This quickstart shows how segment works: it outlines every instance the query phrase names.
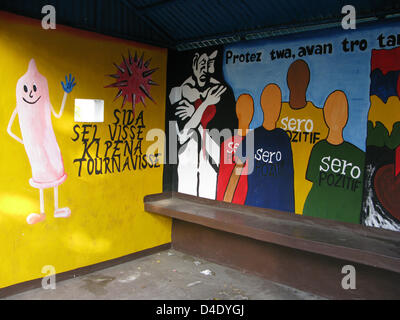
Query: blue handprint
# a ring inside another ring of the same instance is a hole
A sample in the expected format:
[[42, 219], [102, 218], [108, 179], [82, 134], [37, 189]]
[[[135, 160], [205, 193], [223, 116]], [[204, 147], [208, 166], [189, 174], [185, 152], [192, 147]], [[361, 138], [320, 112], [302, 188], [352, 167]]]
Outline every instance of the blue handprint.
[[61, 84], [65, 92], [69, 94], [75, 86], [76, 84], [75, 82], [74, 84], [75, 78], [70, 75], [72, 74], [69, 74], [69, 80], [67, 76], [65, 76], [65, 85], [62, 81]]

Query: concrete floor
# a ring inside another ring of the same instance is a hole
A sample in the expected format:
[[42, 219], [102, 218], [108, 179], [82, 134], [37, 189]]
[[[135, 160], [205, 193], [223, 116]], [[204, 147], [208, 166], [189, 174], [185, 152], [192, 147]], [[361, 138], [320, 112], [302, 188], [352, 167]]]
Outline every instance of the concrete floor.
[[5, 298], [5, 300], [127, 300], [246, 300], [316, 300], [322, 298], [248, 274], [236, 270], [187, 255], [171, 249], [149, 256], [83, 276], [57, 283], [55, 290], [36, 289]]

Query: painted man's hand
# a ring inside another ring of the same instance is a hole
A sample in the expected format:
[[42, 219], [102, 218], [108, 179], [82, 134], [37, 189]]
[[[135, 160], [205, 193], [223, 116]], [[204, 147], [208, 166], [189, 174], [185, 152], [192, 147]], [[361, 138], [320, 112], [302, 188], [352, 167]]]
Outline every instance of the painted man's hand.
[[175, 115], [179, 117], [181, 121], [191, 117], [195, 111], [195, 107], [186, 100], [182, 100], [176, 109]]
[[216, 85], [208, 91], [205, 101], [206, 104], [209, 105], [215, 105], [218, 103], [219, 103], [221, 95], [226, 91], [227, 87], [222, 85]]

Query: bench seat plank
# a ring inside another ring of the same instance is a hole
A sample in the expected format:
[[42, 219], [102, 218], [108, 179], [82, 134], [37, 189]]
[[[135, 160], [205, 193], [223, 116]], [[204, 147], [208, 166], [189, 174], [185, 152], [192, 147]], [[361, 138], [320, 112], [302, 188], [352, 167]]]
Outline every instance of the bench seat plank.
[[324, 219], [312, 218], [279, 211], [232, 204], [173, 192], [152, 195], [146, 196], [144, 200], [145, 211], [193, 223], [247, 237], [257, 240], [306, 251], [376, 267], [400, 273], [400, 233], [348, 223], [337, 222]]

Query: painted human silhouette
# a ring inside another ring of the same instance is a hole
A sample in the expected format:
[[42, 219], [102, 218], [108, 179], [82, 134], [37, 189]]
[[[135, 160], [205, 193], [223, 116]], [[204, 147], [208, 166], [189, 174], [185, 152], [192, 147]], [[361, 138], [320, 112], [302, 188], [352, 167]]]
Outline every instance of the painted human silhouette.
[[322, 139], [326, 138], [328, 131], [324, 119], [322, 109], [315, 106], [312, 102], [307, 99], [307, 92], [310, 81], [310, 71], [309, 66], [306, 61], [300, 59], [295, 61], [289, 66], [287, 74], [287, 84], [289, 91], [289, 101], [282, 104], [282, 109], [277, 126], [285, 130], [290, 137], [293, 154], [294, 169], [295, 213], [301, 214], [302, 212], [305, 200], [311, 188], [312, 184], [305, 179], [309, 156], [315, 143]]
[[308, 64], [303, 60], [295, 60], [290, 66], [288, 70], [287, 77], [287, 84], [290, 92], [289, 97], [289, 105], [292, 109], [297, 110], [304, 108], [307, 104], [306, 94], [310, 80], [310, 72]]
[[[236, 113], [238, 120], [238, 128], [237, 133], [231, 138], [224, 141], [221, 145], [220, 165], [219, 168], [217, 186], [217, 200], [223, 201], [226, 189], [236, 163], [235, 156], [238, 147], [243, 140], [247, 133], [254, 114], [254, 103], [250, 94], [241, 94], [236, 103]], [[232, 199], [232, 203], [244, 204], [246, 198], [248, 185], [247, 184], [247, 167], [244, 167], [243, 172], [240, 177]]]
[[[57, 218], [66, 218], [70, 216], [71, 210], [67, 207], [59, 208], [58, 203], [58, 186], [66, 180], [67, 175], [64, 170], [63, 159], [53, 130], [51, 118], [51, 112], [57, 118], [61, 117], [63, 113], [68, 93], [70, 93], [75, 85], [74, 80], [71, 76], [65, 77], [66, 83], [61, 83], [65, 92], [59, 114], [54, 111], [50, 101], [47, 79], [39, 73], [34, 58], [29, 63], [28, 72], [18, 80], [16, 88], [16, 94], [17, 102], [8, 125], [7, 132], [17, 141], [24, 145], [31, 166], [32, 174], [32, 178], [28, 181], [32, 187], [40, 189], [40, 213], [32, 213], [27, 218], [27, 224], [34, 224], [43, 221], [45, 218], [44, 197], [43, 190], [49, 188], [54, 188], [54, 203], [55, 207], [54, 216]], [[18, 115], [19, 122], [22, 139], [15, 135], [12, 131], [12, 125], [17, 115]]]
[[310, 157], [307, 170], [306, 177], [313, 184], [304, 206], [303, 215], [308, 216], [317, 217], [346, 222], [360, 223], [360, 215], [362, 196], [362, 185], [364, 165], [364, 153], [354, 145], [344, 140], [343, 132], [348, 120], [348, 101], [346, 95], [343, 91], [334, 91], [327, 98], [324, 105], [324, 117], [329, 130], [327, 138], [317, 143], [313, 148]]
[[254, 148], [250, 148], [245, 144], [250, 143], [248, 134], [243, 140], [236, 153], [236, 164], [231, 176], [225, 193], [224, 200], [228, 202], [232, 202], [234, 193], [241, 175], [246, 164], [248, 165], [248, 189], [245, 205], [281, 210], [294, 213], [293, 163], [292, 152], [289, 138], [285, 131], [275, 126], [281, 112], [282, 98], [280, 87], [275, 84], [269, 84], [263, 89], [260, 102], [264, 115], [263, 125], [254, 130]]

